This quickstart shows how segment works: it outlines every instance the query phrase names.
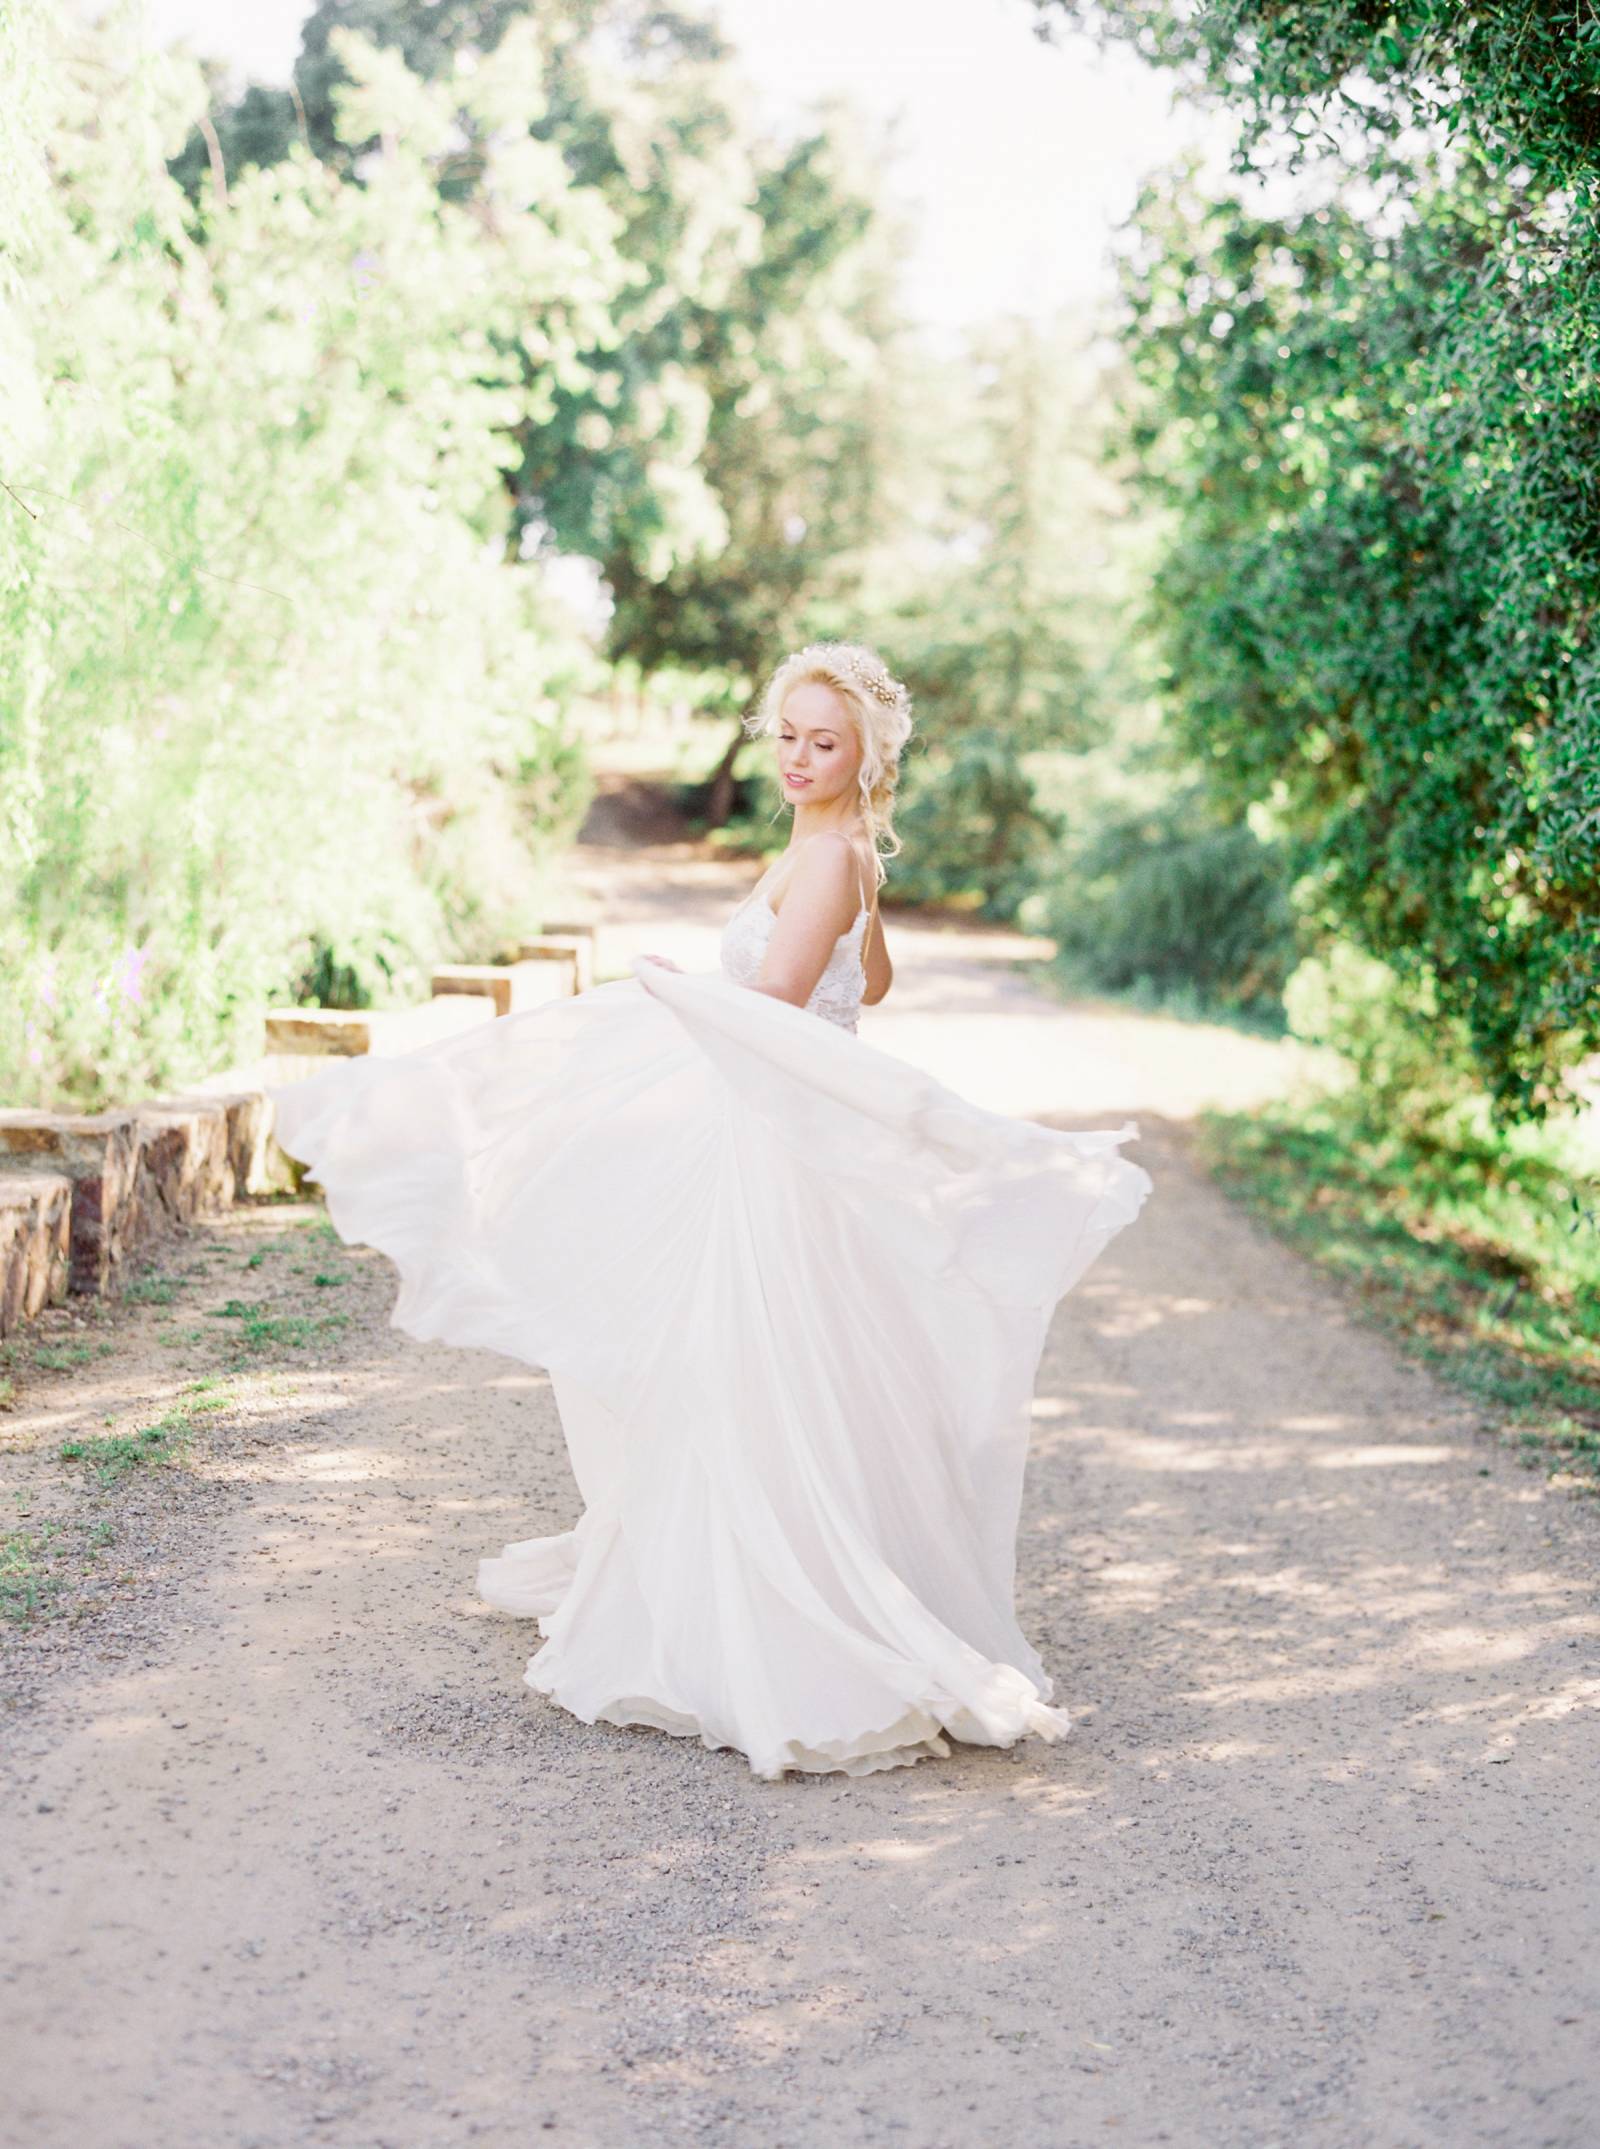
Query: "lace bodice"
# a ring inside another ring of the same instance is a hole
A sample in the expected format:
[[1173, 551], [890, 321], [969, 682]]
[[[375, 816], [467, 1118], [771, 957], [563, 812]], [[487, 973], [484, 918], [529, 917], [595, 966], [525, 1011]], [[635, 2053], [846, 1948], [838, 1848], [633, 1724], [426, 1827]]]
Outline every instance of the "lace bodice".
[[[863, 905], [850, 927], [840, 935], [817, 984], [805, 1005], [806, 1010], [855, 1033], [866, 982], [861, 953], [870, 907]], [[767, 944], [777, 917], [766, 895], [765, 876], [730, 916], [720, 939], [720, 969], [739, 984], [750, 984], [759, 976]]]

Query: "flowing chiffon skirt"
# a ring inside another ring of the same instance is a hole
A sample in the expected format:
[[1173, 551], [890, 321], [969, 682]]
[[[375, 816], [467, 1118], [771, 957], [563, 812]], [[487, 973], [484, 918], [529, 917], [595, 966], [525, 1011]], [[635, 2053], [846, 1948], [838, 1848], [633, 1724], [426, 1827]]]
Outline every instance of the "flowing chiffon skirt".
[[401, 1276], [391, 1324], [417, 1338], [485, 1348], [548, 1371], [585, 1511], [573, 1531], [511, 1544], [479, 1565], [479, 1594], [504, 1612], [536, 1620], [542, 1638], [525, 1680], [583, 1720], [653, 1726], [744, 1753], [754, 1773], [872, 1770], [948, 1753], [947, 1737], [989, 1745], [1064, 1734], [1070, 1722], [1013, 1614], [1015, 1544], [1034, 1381], [1053, 1307], [1143, 1206], [1151, 1178], [1118, 1152], [1138, 1125], [1069, 1134], [990, 1112], [833, 1024], [717, 974], [682, 974], [637, 958], [631, 976], [391, 1059], [356, 1059], [274, 1092], [278, 1138], [320, 1184], [339, 1235], [388, 1254]]

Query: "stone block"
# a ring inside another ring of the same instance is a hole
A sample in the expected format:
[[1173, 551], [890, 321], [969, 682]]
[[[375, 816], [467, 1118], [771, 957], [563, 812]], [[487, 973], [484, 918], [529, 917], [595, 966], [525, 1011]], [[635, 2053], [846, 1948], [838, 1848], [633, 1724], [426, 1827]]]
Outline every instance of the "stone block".
[[564, 961], [532, 960], [493, 966], [449, 966], [433, 973], [433, 989], [436, 995], [454, 993], [491, 999], [497, 1015], [515, 1014], [557, 998], [571, 997], [573, 973]]
[[70, 1269], [70, 1239], [73, 1181], [62, 1175], [38, 1171], [0, 1174], [0, 1338], [10, 1334], [22, 1321], [33, 1318], [45, 1305], [61, 1303], [68, 1293]]
[[539, 938], [559, 942], [571, 941], [577, 944], [580, 966], [580, 989], [587, 989], [592, 982], [598, 950], [598, 925], [592, 919], [547, 920]]
[[269, 1010], [265, 1017], [265, 1049], [268, 1056], [362, 1056], [370, 1051], [376, 1013], [366, 1010], [340, 1010], [295, 1007]]
[[517, 949], [518, 963], [537, 963], [550, 966], [551, 974], [559, 977], [561, 981], [555, 993], [546, 993], [546, 997], [574, 994], [587, 988], [593, 979], [593, 943], [582, 936], [542, 935], [520, 942]]
[[137, 1228], [136, 1186], [139, 1167], [139, 1127], [132, 1111], [107, 1111], [95, 1114], [53, 1114], [37, 1109], [0, 1109], [0, 1171], [58, 1175], [71, 1181], [70, 1289], [80, 1292], [103, 1292], [110, 1286], [131, 1245]]
[[435, 996], [457, 995], [482, 997], [491, 1001], [497, 1016], [507, 1015], [513, 1011], [513, 965], [452, 965], [436, 968], [431, 974], [431, 989]]
[[142, 1246], [186, 1225], [200, 1216], [230, 1207], [235, 1197], [235, 1178], [230, 1148], [227, 1112], [218, 1099], [199, 1097], [186, 1100], [165, 1099], [139, 1103], [132, 1108], [138, 1127], [139, 1164], [135, 1185], [135, 1242]]
[[275, 1141], [273, 1106], [264, 1092], [269, 1087], [316, 1069], [299, 1058], [266, 1060], [240, 1065], [199, 1080], [172, 1102], [186, 1102], [199, 1099], [222, 1104], [228, 1115], [228, 1145], [234, 1173], [235, 1198], [299, 1191], [303, 1170]]
[[375, 1025], [370, 1050], [376, 1056], [395, 1056], [495, 1019], [494, 1005], [486, 999], [457, 995], [439, 995], [409, 1008], [383, 1010]]
[[305, 1008], [269, 1010], [266, 1019], [266, 1049], [269, 1057], [394, 1056], [472, 1027], [495, 1016], [494, 1004], [482, 998], [452, 993], [440, 995], [408, 1008], [352, 1011]]

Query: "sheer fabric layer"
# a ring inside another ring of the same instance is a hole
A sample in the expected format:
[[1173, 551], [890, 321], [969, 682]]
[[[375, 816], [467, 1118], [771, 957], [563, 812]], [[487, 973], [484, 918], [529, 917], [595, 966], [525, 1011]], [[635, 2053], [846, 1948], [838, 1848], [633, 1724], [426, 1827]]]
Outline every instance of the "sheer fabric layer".
[[276, 1094], [280, 1140], [320, 1181], [339, 1234], [389, 1254], [401, 1276], [391, 1322], [415, 1337], [486, 1348], [549, 1370], [585, 1512], [575, 1531], [508, 1545], [478, 1572], [484, 1599], [541, 1629], [526, 1681], [586, 1721], [645, 1724], [743, 1752], [756, 1774], [889, 1768], [946, 1751], [948, 1737], [996, 1746], [1069, 1728], [1013, 1612], [1014, 1552], [1033, 1383], [1053, 1307], [1143, 1206], [1150, 1177], [1119, 1152], [1137, 1126], [1068, 1134], [990, 1113], [832, 1024], [719, 976], [678, 974], [639, 959], [632, 976], [394, 1059], [352, 1061]]

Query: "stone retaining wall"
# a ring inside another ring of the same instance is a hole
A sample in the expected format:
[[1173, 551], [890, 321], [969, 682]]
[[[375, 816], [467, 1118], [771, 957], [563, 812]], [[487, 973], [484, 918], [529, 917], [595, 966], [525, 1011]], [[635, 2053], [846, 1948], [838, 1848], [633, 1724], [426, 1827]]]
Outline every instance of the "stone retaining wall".
[[271, 1138], [271, 1104], [258, 1088], [236, 1086], [217, 1094], [192, 1093], [85, 1116], [24, 1109], [0, 1110], [0, 1336], [72, 1292], [103, 1294], [116, 1291], [135, 1254], [242, 1197], [296, 1188], [300, 1169]]
[[300, 1189], [302, 1170], [274, 1141], [268, 1087], [313, 1074], [330, 1056], [403, 1051], [551, 996], [580, 990], [580, 978], [592, 978], [592, 930], [573, 929], [570, 936], [552, 937], [515, 964], [441, 971], [433, 998], [417, 1007], [373, 1014], [301, 1009], [270, 1010], [266, 1018], [266, 1055], [256, 1063], [207, 1078], [183, 1093], [89, 1115], [0, 1108], [0, 1339], [70, 1292], [103, 1294], [117, 1291], [136, 1255], [177, 1231], [244, 1198]]

